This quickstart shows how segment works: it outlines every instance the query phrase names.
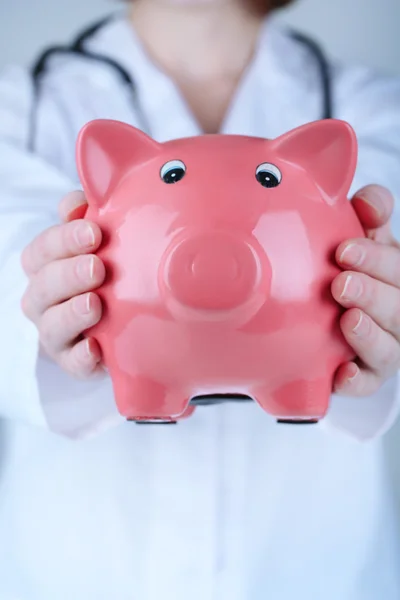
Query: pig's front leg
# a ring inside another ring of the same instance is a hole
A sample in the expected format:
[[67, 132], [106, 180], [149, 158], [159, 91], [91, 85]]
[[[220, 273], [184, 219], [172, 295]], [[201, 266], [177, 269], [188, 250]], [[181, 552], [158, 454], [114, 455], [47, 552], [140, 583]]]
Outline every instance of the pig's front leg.
[[119, 372], [117, 373], [110, 373], [113, 383], [115, 399], [119, 412], [129, 420], [144, 423], [144, 422], [161, 423], [175, 422], [190, 415], [193, 411], [192, 407], [188, 406], [188, 396], [183, 391], [174, 389], [169, 389], [161, 383], [141, 375], [129, 376], [124, 373]]
[[332, 387], [332, 379], [328, 376], [325, 378], [310, 380], [296, 380], [282, 386], [274, 390], [269, 390], [261, 388], [254, 390], [253, 396], [260, 406], [269, 414], [276, 418], [278, 422], [283, 423], [303, 424], [312, 423], [316, 423], [323, 418], [328, 410]]

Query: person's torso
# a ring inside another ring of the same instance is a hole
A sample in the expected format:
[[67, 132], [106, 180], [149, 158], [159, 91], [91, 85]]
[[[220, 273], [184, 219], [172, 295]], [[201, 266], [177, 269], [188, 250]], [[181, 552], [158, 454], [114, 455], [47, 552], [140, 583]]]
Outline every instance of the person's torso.
[[[291, 600], [295, 598], [311, 600], [395, 600], [399, 598], [397, 531], [389, 485], [384, 472], [384, 459], [381, 441], [362, 444], [321, 426], [302, 428], [278, 426], [251, 403], [199, 408], [190, 419], [174, 427], [137, 427], [129, 422], [87, 441], [74, 442], [20, 425], [2, 425], [0, 455], [0, 600], [168, 600]], [[36, 110], [36, 151], [77, 181], [75, 165], [75, 138], [84, 123], [93, 118], [113, 118], [139, 126], [145, 122], [151, 127], [148, 132], [160, 141], [201, 133], [173, 84], [148, 61], [124, 24], [111, 25], [88, 46], [97, 51], [108, 45], [114, 59], [125, 63], [138, 85], [136, 100], [114, 70], [105, 65], [73, 58], [56, 57], [51, 73], [44, 79]], [[277, 34], [275, 54], [265, 51], [262, 40], [256, 60], [245, 76], [224, 123], [223, 132], [273, 137], [295, 126], [321, 117], [321, 84], [316, 66], [301, 75], [297, 75], [305, 55], [302, 51], [282, 73], [276, 67], [276, 54], [293, 44]]]

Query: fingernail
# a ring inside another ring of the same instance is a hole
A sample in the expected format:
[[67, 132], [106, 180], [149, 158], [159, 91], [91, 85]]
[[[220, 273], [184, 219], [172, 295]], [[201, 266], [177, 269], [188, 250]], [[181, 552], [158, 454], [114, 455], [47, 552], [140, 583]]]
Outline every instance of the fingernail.
[[78, 274], [82, 280], [87, 281], [88, 277], [91, 281], [94, 276], [94, 259], [93, 255], [88, 257], [82, 257], [78, 262]]
[[92, 354], [90, 346], [89, 339], [85, 339], [79, 346], [78, 350], [79, 358], [80, 360], [85, 362], [92, 359]]
[[341, 296], [341, 299], [350, 300], [355, 300], [362, 294], [363, 288], [360, 280], [357, 276], [349, 275], [346, 279]]
[[357, 365], [353, 363], [352, 366], [352, 373], [347, 379], [347, 383], [352, 383], [358, 376], [360, 371], [358, 366]]
[[90, 313], [92, 308], [91, 303], [91, 295], [89, 294], [84, 294], [86, 295], [79, 296], [74, 298], [73, 301], [74, 309], [78, 314], [82, 315]]
[[352, 243], [348, 245], [343, 251], [340, 257], [340, 262], [344, 263], [348, 265], [354, 265], [352, 266], [360, 265], [363, 261], [365, 257], [365, 252], [364, 248], [360, 247], [360, 245]]
[[95, 236], [93, 230], [91, 226], [87, 224], [80, 224], [76, 229], [75, 234], [78, 244], [82, 247], [92, 247], [95, 243]]
[[376, 213], [379, 218], [384, 214], [386, 205], [387, 197], [390, 193], [383, 188], [378, 189], [374, 186], [368, 186], [368, 192], [362, 192], [356, 195], [356, 198], [364, 202], [373, 209]]
[[90, 342], [87, 338], [85, 341], [84, 348], [85, 346], [85, 353], [88, 358], [92, 358], [93, 354], [90, 347]]
[[372, 202], [367, 198], [361, 195], [358, 195], [357, 198], [358, 199], [364, 202], [374, 210], [379, 217], [381, 216], [382, 210], [377, 202]]
[[361, 337], [365, 337], [369, 333], [370, 329], [370, 322], [368, 318], [362, 313], [360, 313], [360, 315], [359, 319], [357, 323], [353, 329], [353, 331], [357, 336]]
[[92, 339], [86, 339], [84, 345], [84, 351], [87, 358], [92, 362], [93, 360], [97, 363], [99, 363], [101, 359], [101, 355], [98, 350], [97, 346], [92, 344]]

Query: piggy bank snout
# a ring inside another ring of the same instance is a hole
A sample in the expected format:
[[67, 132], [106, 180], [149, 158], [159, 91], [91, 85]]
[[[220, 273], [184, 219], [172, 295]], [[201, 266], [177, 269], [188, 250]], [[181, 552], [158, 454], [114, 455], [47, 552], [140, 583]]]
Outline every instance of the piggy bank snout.
[[163, 279], [169, 293], [180, 303], [189, 307], [202, 310], [227, 310], [235, 308], [246, 302], [251, 296], [257, 284], [259, 269], [257, 255], [249, 244], [245, 240], [222, 234], [206, 234], [184, 240], [177, 244], [170, 252], [164, 264]]

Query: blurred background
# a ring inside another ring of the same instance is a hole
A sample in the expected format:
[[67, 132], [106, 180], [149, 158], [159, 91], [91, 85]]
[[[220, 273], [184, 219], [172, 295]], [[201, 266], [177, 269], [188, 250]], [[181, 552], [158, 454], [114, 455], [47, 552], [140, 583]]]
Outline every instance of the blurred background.
[[[382, 71], [400, 75], [400, 41], [399, 37], [400, 15], [400, 0], [298, 0], [294, 7], [281, 12], [278, 19], [315, 37], [332, 56], [366, 64]], [[68, 42], [77, 31], [104, 15], [119, 8], [118, 0], [0, 0], [0, 68], [10, 63], [30, 64], [41, 50], [49, 44]], [[400, 507], [400, 423], [398, 423], [386, 438], [390, 469], [395, 478]], [[400, 232], [395, 232], [399, 238]]]
[[[294, 7], [281, 13], [280, 18], [286, 22], [314, 36], [335, 56], [369, 64], [379, 69], [400, 74], [400, 44], [399, 37], [400, 15], [400, 0], [298, 0]], [[81, 27], [118, 7], [118, 0], [0, 0], [0, 68], [10, 62], [26, 63], [31, 61], [42, 47], [53, 43], [66, 41]]]

